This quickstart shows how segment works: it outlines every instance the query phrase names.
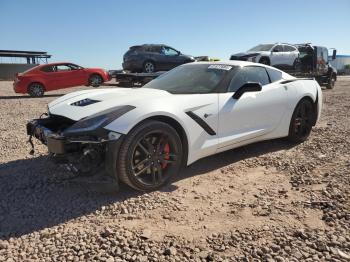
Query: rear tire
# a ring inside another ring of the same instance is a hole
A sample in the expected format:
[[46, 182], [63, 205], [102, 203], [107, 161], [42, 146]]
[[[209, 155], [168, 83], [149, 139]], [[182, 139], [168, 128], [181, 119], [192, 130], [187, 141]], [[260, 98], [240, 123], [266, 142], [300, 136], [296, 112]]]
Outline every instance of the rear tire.
[[294, 143], [300, 143], [305, 141], [309, 136], [312, 129], [313, 124], [315, 121], [315, 112], [313, 103], [308, 99], [304, 98], [298, 103], [293, 113], [290, 124], [289, 131], [288, 140]]
[[94, 74], [90, 76], [89, 79], [89, 85], [93, 87], [98, 87], [103, 83], [103, 79], [100, 75], [96, 74]]
[[43, 85], [39, 83], [33, 83], [29, 85], [28, 90], [28, 94], [32, 97], [42, 97], [44, 95], [45, 89]]
[[182, 163], [182, 143], [180, 137], [172, 127], [165, 123], [152, 120], [148, 120], [143, 122], [130, 131], [121, 145], [117, 161], [117, 173], [121, 181], [133, 188], [140, 191], [152, 191], [158, 189], [176, 176], [180, 170]]
[[336, 79], [336, 78], [334, 74], [332, 74], [327, 85], [326, 86], [327, 89], [333, 89], [335, 85]]

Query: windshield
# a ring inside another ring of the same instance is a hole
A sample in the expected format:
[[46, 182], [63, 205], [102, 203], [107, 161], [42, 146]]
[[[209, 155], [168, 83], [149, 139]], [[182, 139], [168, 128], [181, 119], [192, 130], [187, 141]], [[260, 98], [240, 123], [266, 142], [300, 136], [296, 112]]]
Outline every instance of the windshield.
[[183, 94], [206, 93], [210, 93], [215, 91], [215, 89], [228, 72], [234, 67], [230, 65], [216, 64], [200, 64], [192, 63], [177, 67], [170, 71], [161, 75], [144, 86], [144, 88], [148, 88], [164, 90], [170, 93], [175, 94]]
[[270, 44], [262, 44], [257, 46], [256, 46], [248, 50], [248, 52], [251, 51], [270, 51], [271, 49], [274, 45]]

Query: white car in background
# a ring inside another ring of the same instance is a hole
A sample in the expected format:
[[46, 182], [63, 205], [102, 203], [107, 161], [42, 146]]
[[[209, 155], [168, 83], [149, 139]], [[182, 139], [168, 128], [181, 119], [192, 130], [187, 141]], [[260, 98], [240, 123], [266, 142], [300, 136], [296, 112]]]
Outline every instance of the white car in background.
[[236, 61], [226, 62], [196, 62], [182, 65], [161, 75], [141, 88], [115, 88], [87, 90], [70, 93], [51, 102], [48, 107], [48, 117], [33, 120], [27, 124], [27, 134], [37, 138], [48, 147], [49, 152], [69, 164], [71, 170], [85, 174], [102, 170], [138, 190], [147, 191], [159, 188], [179, 173], [181, 167], [189, 165], [198, 159], [244, 145], [264, 140], [285, 137], [296, 143], [306, 140], [320, 115], [322, 104], [322, 93], [317, 81], [310, 79], [298, 79], [272, 67], [255, 63]]
[[252, 62], [260, 63], [276, 67], [280, 69], [296, 69], [299, 64], [300, 64], [299, 59], [299, 52], [296, 46], [288, 44], [276, 43], [278, 44], [261, 44], [252, 48], [244, 53], [240, 53], [232, 55], [230, 59], [231, 60], [249, 61]]

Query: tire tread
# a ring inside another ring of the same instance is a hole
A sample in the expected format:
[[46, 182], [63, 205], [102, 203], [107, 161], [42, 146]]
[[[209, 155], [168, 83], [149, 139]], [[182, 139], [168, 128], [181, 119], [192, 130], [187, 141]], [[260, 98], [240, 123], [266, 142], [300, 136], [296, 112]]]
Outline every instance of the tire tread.
[[[129, 186], [137, 190], [142, 191], [149, 191], [149, 189], [141, 187], [138, 185], [132, 182], [128, 175], [127, 162], [122, 160], [127, 157], [129, 149], [133, 141], [138, 134], [143, 131], [154, 128], [159, 127], [170, 128], [174, 134], [176, 134], [177, 138], [180, 142], [180, 152], [182, 152], [182, 147], [181, 140], [176, 131], [169, 125], [163, 122], [154, 120], [146, 120], [133, 128], [125, 138], [120, 148], [117, 161], [117, 173], [120, 180]], [[154, 190], [157, 188], [153, 188], [150, 190]], [[181, 158], [180, 160], [180, 167], [181, 165]], [[162, 185], [157, 186], [161, 187]]]

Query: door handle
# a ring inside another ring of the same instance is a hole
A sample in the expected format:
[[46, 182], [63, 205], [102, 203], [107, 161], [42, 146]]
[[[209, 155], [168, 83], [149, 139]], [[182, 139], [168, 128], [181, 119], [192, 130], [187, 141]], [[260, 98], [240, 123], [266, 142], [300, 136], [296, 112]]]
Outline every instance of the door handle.
[[204, 116], [204, 118], [207, 118], [213, 114], [209, 114], [205, 113]]

